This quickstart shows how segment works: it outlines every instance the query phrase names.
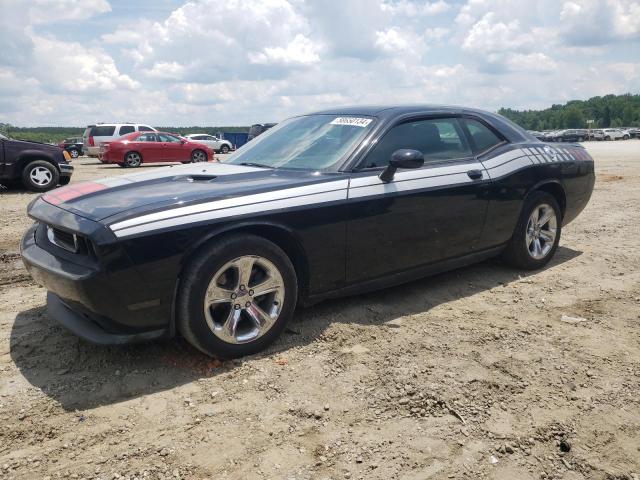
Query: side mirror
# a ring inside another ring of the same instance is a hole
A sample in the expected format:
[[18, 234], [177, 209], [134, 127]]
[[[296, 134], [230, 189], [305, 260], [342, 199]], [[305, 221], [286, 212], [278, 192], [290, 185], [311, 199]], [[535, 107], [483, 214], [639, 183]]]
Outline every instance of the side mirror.
[[424, 164], [424, 156], [420, 151], [411, 149], [400, 149], [393, 152], [388, 166], [379, 176], [380, 180], [385, 183], [389, 183], [393, 179], [396, 172], [399, 168], [408, 169], [413, 169], [422, 167]]

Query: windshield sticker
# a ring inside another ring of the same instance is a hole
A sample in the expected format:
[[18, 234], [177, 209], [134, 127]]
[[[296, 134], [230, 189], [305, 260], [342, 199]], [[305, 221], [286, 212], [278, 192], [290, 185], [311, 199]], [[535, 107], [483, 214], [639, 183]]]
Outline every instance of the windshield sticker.
[[368, 118], [348, 117], [339, 117], [330, 122], [331, 125], [342, 125], [362, 127], [363, 128], [368, 126], [373, 120]]

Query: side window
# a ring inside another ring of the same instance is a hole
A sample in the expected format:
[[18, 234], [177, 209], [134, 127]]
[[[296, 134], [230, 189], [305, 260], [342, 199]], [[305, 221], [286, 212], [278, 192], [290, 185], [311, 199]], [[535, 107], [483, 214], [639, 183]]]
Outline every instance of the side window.
[[146, 133], [148, 134], [143, 134], [139, 136], [138, 135], [137, 141], [142, 142], [157, 142], [156, 134], [152, 133]]
[[172, 135], [164, 134], [158, 134], [159, 140], [159, 141], [164, 142], [179, 143], [180, 139], [179, 138]]
[[124, 126], [121, 126], [119, 130], [119, 135], [122, 136], [127, 134], [132, 133], [136, 130], [135, 129], [133, 125], [128, 125]]
[[140, 125], [138, 128], [138, 131], [154, 131], [153, 129], [147, 126]]
[[466, 126], [475, 146], [474, 153], [477, 154], [487, 150], [502, 142], [502, 139], [498, 137], [495, 133], [482, 123], [472, 119], [465, 118], [461, 120]]
[[388, 165], [390, 159], [393, 152], [399, 149], [414, 149], [422, 152], [425, 158], [425, 163], [461, 158], [471, 156], [471, 150], [456, 118], [444, 118], [442, 119], [428, 119], [404, 123], [396, 126], [387, 132], [365, 159], [361, 166], [363, 168], [374, 168]]

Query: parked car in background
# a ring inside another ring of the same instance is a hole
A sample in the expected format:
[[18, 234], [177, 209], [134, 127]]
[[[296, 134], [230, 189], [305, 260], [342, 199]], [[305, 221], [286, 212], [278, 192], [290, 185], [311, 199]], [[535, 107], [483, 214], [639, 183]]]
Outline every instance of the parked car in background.
[[0, 134], [0, 183], [21, 183], [28, 189], [39, 192], [43, 192], [54, 188], [59, 185], [65, 185], [69, 183], [73, 172], [73, 166], [69, 164], [70, 154], [54, 145], [12, 139]]
[[233, 150], [233, 144], [227, 140], [224, 140], [212, 135], [206, 134], [190, 134], [183, 137], [191, 141], [201, 143], [208, 146], [211, 149], [218, 153], [226, 154]]
[[603, 134], [604, 140], [618, 140], [622, 139], [626, 140], [630, 138], [629, 134], [622, 130], [617, 128], [609, 128], [607, 129], [603, 129]]
[[555, 255], [563, 228], [578, 216], [590, 199], [595, 179], [593, 159], [580, 144], [553, 145], [540, 142], [504, 117], [472, 108], [419, 106], [339, 108], [291, 118], [241, 148], [224, 163], [188, 165], [90, 182], [41, 196], [27, 210], [36, 223], [25, 233], [21, 245], [22, 259], [33, 278], [47, 289], [47, 314], [79, 335], [104, 345], [175, 336], [177, 332], [206, 354], [228, 358], [256, 353], [274, 342], [294, 315], [296, 305], [387, 287], [501, 255], [511, 265], [524, 270], [542, 269]]
[[193, 163], [213, 161], [214, 157], [213, 152], [207, 145], [197, 142], [193, 142], [174, 134], [163, 132], [134, 132], [112, 141], [102, 143], [99, 155], [100, 160], [104, 163], [110, 163], [117, 164], [122, 167], [138, 167], [144, 163], [172, 162]]
[[156, 129], [144, 124], [136, 124], [132, 123], [118, 124], [99, 124], [87, 126], [83, 134], [83, 154], [93, 157], [99, 157], [100, 148], [100, 144], [104, 142], [108, 142], [133, 132], [156, 131]]
[[585, 141], [588, 137], [588, 133], [586, 129], [569, 129], [560, 131], [554, 136], [555, 141], [560, 142], [581, 142]]
[[74, 137], [65, 139], [57, 145], [62, 149], [65, 150], [70, 154], [71, 158], [78, 158], [83, 152], [83, 141], [82, 137]]
[[628, 136], [629, 134], [629, 138], [640, 138], [640, 128], [634, 127], [629, 127], [631, 128], [623, 129], [623, 130]]
[[592, 136], [593, 140], [600, 141], [604, 140], [604, 131], [601, 129], [596, 129], [592, 130]]
[[275, 123], [267, 123], [263, 124], [255, 124], [251, 126], [249, 132], [247, 141], [249, 141], [255, 138], [276, 125], [278, 125]]

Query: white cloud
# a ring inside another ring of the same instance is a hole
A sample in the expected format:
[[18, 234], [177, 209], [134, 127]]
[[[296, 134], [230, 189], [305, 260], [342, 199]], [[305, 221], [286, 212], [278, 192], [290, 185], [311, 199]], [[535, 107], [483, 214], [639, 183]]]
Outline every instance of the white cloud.
[[99, 49], [94, 48], [90, 50], [78, 43], [64, 42], [34, 35], [32, 39], [34, 43], [32, 75], [42, 82], [46, 81], [53, 91], [65, 91], [69, 93], [81, 93], [85, 92], [95, 94], [106, 91], [137, 88], [138, 82], [126, 75], [120, 73], [113, 60], [109, 55]]
[[250, 63], [261, 64], [289, 65], [298, 64], [303, 65], [315, 63], [320, 61], [319, 53], [319, 47], [308, 38], [301, 34], [297, 34], [295, 38], [287, 45], [283, 47], [266, 47], [259, 53], [250, 52], [249, 57]]
[[383, 2], [382, 6], [384, 10], [394, 15], [414, 16], [419, 15], [437, 15], [448, 11], [451, 7], [451, 5], [443, 0], [417, 2], [409, 0], [393, 0], [391, 1]]
[[40, 24], [51, 23], [59, 21], [85, 20], [99, 14], [110, 12], [111, 8], [108, 0], [31, 0], [29, 10], [29, 18], [33, 24]]

